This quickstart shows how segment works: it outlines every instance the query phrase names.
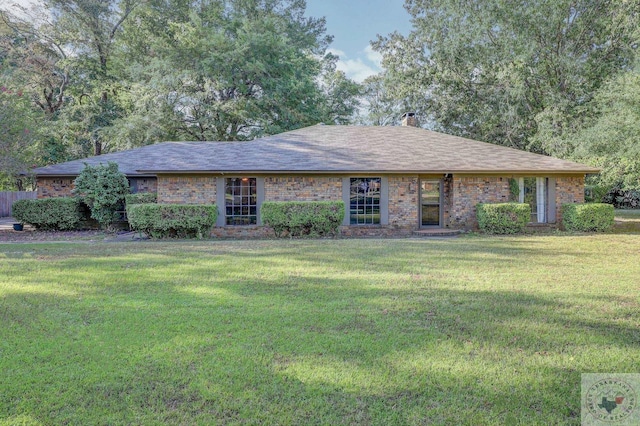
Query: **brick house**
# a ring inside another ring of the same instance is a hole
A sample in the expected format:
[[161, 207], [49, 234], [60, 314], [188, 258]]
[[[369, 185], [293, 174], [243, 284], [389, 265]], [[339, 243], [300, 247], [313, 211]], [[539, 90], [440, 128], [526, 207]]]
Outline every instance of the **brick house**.
[[344, 200], [346, 209], [342, 230], [343, 235], [407, 235], [421, 229], [476, 229], [475, 207], [477, 203], [514, 201], [527, 202], [532, 206], [532, 223], [553, 224], [561, 220], [561, 204], [584, 202], [584, 176], [599, 170], [581, 164], [491, 144], [425, 130], [411, 125], [413, 116], [405, 114], [403, 126], [381, 127], [317, 125], [247, 142], [166, 142], [125, 151], [35, 169], [39, 198], [70, 195], [74, 179], [86, 164], [93, 165], [114, 161], [129, 178], [133, 192], [157, 191], [159, 203], [217, 203], [220, 212], [214, 236], [257, 236], [272, 235], [271, 230], [261, 225], [260, 206], [265, 201], [291, 201]]

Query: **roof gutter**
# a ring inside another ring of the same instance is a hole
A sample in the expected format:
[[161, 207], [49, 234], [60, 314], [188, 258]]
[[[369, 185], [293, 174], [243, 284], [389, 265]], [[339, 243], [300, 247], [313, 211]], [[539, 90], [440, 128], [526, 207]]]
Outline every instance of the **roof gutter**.
[[145, 174], [156, 175], [166, 174], [195, 175], [235, 175], [258, 174], [262, 175], [287, 174], [307, 175], [366, 174], [393, 174], [398, 175], [419, 174], [445, 174], [468, 175], [484, 175], [488, 176], [516, 174], [521, 175], [543, 174], [566, 175], [593, 174], [600, 172], [600, 169], [590, 168], [591, 169], [573, 170], [541, 170], [537, 169], [521, 170], [228, 170], [224, 171], [202, 170], [141, 170], [140, 172]]

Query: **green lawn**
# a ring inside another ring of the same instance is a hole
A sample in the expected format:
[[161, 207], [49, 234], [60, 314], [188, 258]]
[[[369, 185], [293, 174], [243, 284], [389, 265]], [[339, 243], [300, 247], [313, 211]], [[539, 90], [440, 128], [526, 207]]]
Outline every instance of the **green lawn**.
[[615, 224], [613, 228], [610, 232], [613, 233], [640, 233], [640, 209], [633, 210], [615, 210]]
[[580, 424], [580, 373], [587, 372], [640, 373], [640, 235], [557, 235], [508, 237], [467, 236], [450, 240], [390, 239], [101, 243], [0, 244], [0, 425], [189, 424], [399, 424], [538, 425]]

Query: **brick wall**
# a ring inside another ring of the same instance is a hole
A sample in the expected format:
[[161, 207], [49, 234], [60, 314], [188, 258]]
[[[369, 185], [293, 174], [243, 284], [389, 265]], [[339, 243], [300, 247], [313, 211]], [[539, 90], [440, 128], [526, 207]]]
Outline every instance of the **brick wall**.
[[[74, 187], [73, 181], [74, 183], [75, 178], [41, 178], [43, 177], [37, 179], [38, 198], [62, 197], [73, 196], [72, 191]], [[136, 187], [138, 192], [157, 192], [157, 180], [153, 177], [149, 177], [147, 178], [131, 178], [130, 181], [132, 187]]]
[[413, 176], [389, 176], [388, 180], [389, 192], [389, 224], [392, 228], [403, 229], [409, 228], [413, 230], [418, 229], [418, 210], [419, 184], [418, 175]]
[[39, 177], [37, 180], [37, 184], [38, 198], [63, 197], [73, 196], [72, 191], [74, 187], [73, 183], [75, 178], [47, 178]]
[[[493, 176], [491, 177], [454, 177], [452, 184], [451, 214], [447, 223], [451, 228], [477, 228], [475, 205], [482, 202], [490, 203], [509, 202], [510, 195], [509, 182], [510, 176]], [[561, 223], [562, 219], [561, 212], [561, 206], [565, 203], [584, 203], [584, 176], [568, 176], [566, 177], [555, 177], [555, 185], [556, 223]], [[445, 186], [445, 200], [446, 198], [446, 184]]]
[[[453, 176], [444, 179], [442, 207], [445, 227], [473, 229], [477, 227], [475, 206], [479, 203], [509, 202], [510, 197], [509, 176]], [[388, 176], [389, 198], [389, 226], [341, 226], [341, 234], [347, 236], [398, 236], [409, 235], [414, 230], [418, 229], [419, 213], [419, 179], [417, 175]], [[265, 178], [265, 201], [305, 201], [342, 200], [342, 177], [300, 176], [290, 176], [286, 177], [273, 176]], [[212, 176], [160, 176], [157, 184], [159, 202], [174, 203], [216, 203], [216, 178]], [[584, 203], [584, 177], [580, 176], [556, 177], [556, 205], [558, 222], [561, 221], [561, 204], [566, 203]], [[250, 226], [252, 227], [229, 227], [215, 228], [211, 235], [218, 237], [241, 238], [273, 236], [273, 231], [267, 227]]]
[[584, 203], [584, 176], [570, 176], [566, 177], [556, 177], [556, 208], [557, 222], [558, 224], [562, 223], [562, 212], [561, 210], [562, 204], [569, 203]]
[[137, 193], [150, 192], [157, 192], [158, 185], [156, 177], [147, 177], [143, 178], [131, 178], [129, 179], [131, 187], [134, 188]]
[[292, 177], [265, 177], [265, 201], [338, 201], [342, 200], [342, 179], [339, 177], [319, 177], [296, 176]]
[[178, 203], [189, 204], [212, 204], [216, 202], [216, 184], [217, 180], [215, 176], [158, 176], [157, 185], [158, 199], [158, 203], [169, 203], [174, 204]]
[[453, 228], [477, 228], [476, 211], [475, 206], [479, 203], [495, 203], [508, 202], [510, 193], [509, 182], [509, 177], [491, 176], [461, 177], [453, 175], [451, 193], [451, 211], [447, 225]]

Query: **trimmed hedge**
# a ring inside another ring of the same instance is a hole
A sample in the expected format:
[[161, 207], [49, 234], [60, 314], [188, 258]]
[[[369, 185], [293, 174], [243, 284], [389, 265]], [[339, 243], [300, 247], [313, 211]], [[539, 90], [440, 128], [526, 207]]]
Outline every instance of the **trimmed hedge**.
[[264, 224], [273, 228], [277, 238], [287, 235], [291, 237], [337, 235], [340, 226], [343, 221], [345, 212], [344, 201], [326, 201], [324, 202], [264, 202], [261, 207], [261, 216]]
[[614, 208], [612, 204], [596, 203], [589, 203], [585, 204], [562, 204], [562, 211], [563, 225], [566, 231], [580, 231], [584, 232], [601, 231], [605, 231], [612, 227], [614, 223]]
[[483, 232], [495, 234], [515, 234], [523, 231], [530, 220], [531, 214], [531, 208], [529, 204], [525, 203], [481, 203], [476, 205], [476, 216], [478, 221], [479, 227]]
[[167, 238], [171, 237], [186, 238], [196, 237], [201, 238], [208, 236], [216, 222], [218, 211], [215, 204], [205, 205], [163, 204], [149, 204], [133, 204], [127, 207], [128, 222], [133, 230], [144, 233], [153, 238]]
[[77, 228], [83, 217], [81, 210], [81, 202], [79, 198], [65, 197], [56, 197], [58, 198], [32, 199], [19, 200], [13, 203], [12, 210], [14, 218], [21, 223], [26, 223], [31, 225], [40, 230], [72, 230]]
[[139, 192], [141, 193], [129, 194], [125, 195], [125, 202], [126, 206], [136, 204], [140, 204], [157, 203], [157, 192]]

